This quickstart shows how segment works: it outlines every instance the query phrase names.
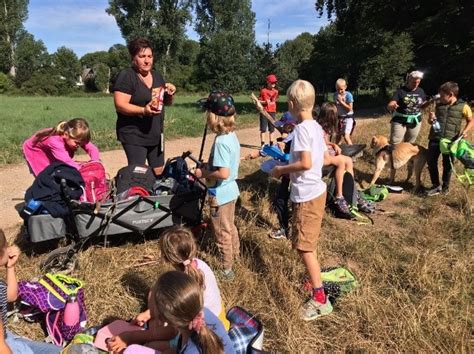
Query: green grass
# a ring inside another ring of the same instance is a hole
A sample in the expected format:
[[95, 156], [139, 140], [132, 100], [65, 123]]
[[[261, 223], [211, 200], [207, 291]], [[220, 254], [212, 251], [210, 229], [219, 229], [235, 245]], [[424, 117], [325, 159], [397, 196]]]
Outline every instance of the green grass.
[[[121, 148], [116, 139], [115, 128], [116, 116], [112, 96], [106, 97], [18, 97], [0, 96], [0, 107], [2, 107], [2, 113], [0, 117], [0, 165], [18, 162], [22, 159], [21, 145], [24, 140], [40, 129], [53, 126], [59, 121], [77, 117], [87, 118], [92, 130], [93, 142], [102, 150]], [[197, 136], [201, 134], [204, 126], [203, 113], [195, 102], [203, 96], [177, 96], [173, 106], [166, 108], [165, 129], [166, 138], [170, 139], [182, 136]], [[248, 96], [234, 96], [238, 113], [238, 123], [240, 127], [254, 124], [258, 121], [256, 111]], [[279, 108], [285, 109], [283, 96]]]

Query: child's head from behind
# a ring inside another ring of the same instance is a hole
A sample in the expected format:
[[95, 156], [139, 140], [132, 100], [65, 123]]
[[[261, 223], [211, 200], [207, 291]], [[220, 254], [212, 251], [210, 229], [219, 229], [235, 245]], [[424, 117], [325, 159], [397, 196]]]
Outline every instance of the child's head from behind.
[[338, 113], [337, 108], [335, 104], [331, 102], [324, 102], [321, 107], [318, 118], [318, 122], [322, 127], [325, 132], [330, 135], [336, 132], [338, 121]]
[[450, 104], [454, 103], [457, 99], [459, 92], [459, 87], [457, 83], [450, 81], [443, 83], [439, 88], [440, 99], [441, 103], [446, 104]]
[[91, 137], [89, 126], [86, 120], [82, 118], [75, 118], [68, 121], [62, 121], [57, 124], [57, 126], [48, 131], [44, 131], [35, 135], [38, 142], [50, 136], [57, 135], [62, 136], [69, 147], [74, 150], [90, 141]]
[[154, 303], [158, 318], [172, 326], [180, 330], [189, 330], [197, 333], [201, 347], [203, 353], [223, 353], [223, 346], [221, 340], [209, 329], [205, 326], [203, 310], [203, 290], [192, 277], [182, 272], [176, 271], [170, 271], [162, 274], [157, 281], [153, 288], [151, 299]]
[[346, 80], [345, 80], [341, 78], [336, 81], [335, 87], [338, 94], [343, 94], [345, 91], [347, 87], [347, 85]]
[[233, 97], [224, 92], [211, 92], [206, 101], [204, 106], [206, 109], [206, 120], [210, 129], [217, 134], [226, 134], [235, 131], [235, 116], [236, 112]]
[[3, 230], [1, 228], [0, 230], [0, 266], [4, 266], [6, 265], [8, 261], [7, 246], [7, 242], [5, 234]]
[[300, 113], [304, 111], [308, 112], [312, 115], [312, 110], [315, 103], [315, 90], [312, 84], [307, 81], [303, 80], [296, 80], [291, 84], [286, 93], [287, 97], [289, 110], [293, 117], [298, 117]]
[[204, 288], [204, 278], [202, 272], [194, 267], [192, 262], [196, 256], [197, 246], [192, 233], [188, 228], [181, 226], [173, 226], [162, 233], [160, 241], [161, 251], [164, 259], [176, 269], [185, 272], [195, 279], [200, 286]]

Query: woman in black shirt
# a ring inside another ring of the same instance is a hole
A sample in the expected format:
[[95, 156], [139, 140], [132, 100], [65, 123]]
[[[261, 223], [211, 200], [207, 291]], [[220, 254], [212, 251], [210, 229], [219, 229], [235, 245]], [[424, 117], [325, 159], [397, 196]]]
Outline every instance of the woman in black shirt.
[[117, 113], [117, 122], [116, 126], [117, 138], [121, 142], [127, 157], [128, 165], [137, 164], [143, 165], [147, 160], [157, 176], [162, 173], [164, 162], [164, 140], [163, 133], [164, 111], [163, 104], [170, 104], [176, 89], [172, 83], [166, 83], [161, 75], [153, 70], [153, 54], [150, 41], [139, 38], [129, 42], [128, 48], [132, 61], [132, 67], [124, 70], [118, 75], [113, 89], [114, 93], [114, 101]]

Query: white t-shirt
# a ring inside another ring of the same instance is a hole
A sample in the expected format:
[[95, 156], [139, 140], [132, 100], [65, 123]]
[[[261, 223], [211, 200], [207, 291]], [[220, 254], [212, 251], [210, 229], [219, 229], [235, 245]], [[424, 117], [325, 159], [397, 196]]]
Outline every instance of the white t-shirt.
[[292, 202], [299, 203], [309, 201], [319, 196], [326, 191], [326, 185], [322, 180], [322, 169], [324, 161], [324, 153], [327, 149], [324, 139], [324, 133], [322, 128], [314, 119], [304, 120], [295, 127], [294, 134], [290, 151], [290, 164], [300, 160], [299, 153], [306, 151], [311, 153], [312, 166], [310, 170], [290, 173], [290, 177], [292, 184], [290, 198]]
[[209, 266], [203, 261], [197, 258], [194, 258], [197, 264], [197, 268], [203, 272], [204, 276], [204, 280], [205, 288], [203, 297], [204, 305], [207, 308], [218, 317], [222, 310], [222, 302], [220, 293], [215, 276], [213, 272]]

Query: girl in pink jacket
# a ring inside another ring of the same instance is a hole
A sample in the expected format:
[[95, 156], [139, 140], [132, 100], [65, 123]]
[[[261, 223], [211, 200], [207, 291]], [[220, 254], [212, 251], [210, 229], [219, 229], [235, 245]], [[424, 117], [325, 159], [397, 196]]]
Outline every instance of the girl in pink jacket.
[[50, 164], [56, 161], [60, 161], [76, 168], [80, 168], [80, 163], [73, 160], [74, 155], [79, 146], [83, 148], [88, 154], [91, 160], [99, 160], [99, 151], [97, 147], [90, 142], [90, 133], [89, 126], [86, 120], [81, 118], [75, 118], [68, 121], [62, 121], [54, 128], [49, 128], [43, 129], [37, 132], [30, 138], [25, 141], [23, 145], [23, 153], [33, 175], [36, 176]]

